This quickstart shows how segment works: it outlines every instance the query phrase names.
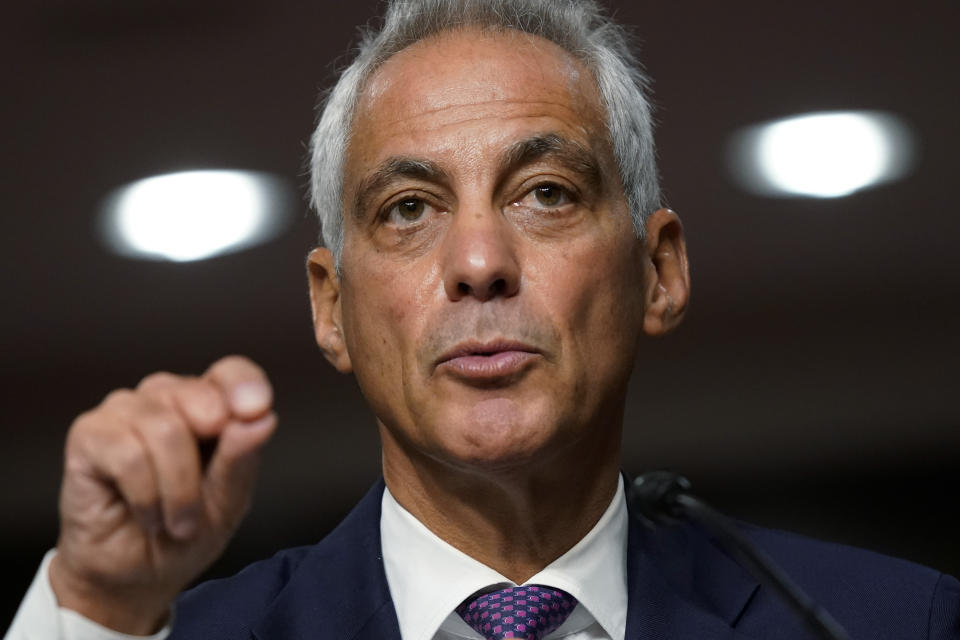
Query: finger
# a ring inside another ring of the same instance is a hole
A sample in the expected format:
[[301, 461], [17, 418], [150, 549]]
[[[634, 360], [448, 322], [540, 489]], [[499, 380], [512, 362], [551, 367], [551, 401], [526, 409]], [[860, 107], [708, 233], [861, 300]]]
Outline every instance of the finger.
[[[95, 475], [98, 482], [106, 481], [114, 487], [136, 521], [148, 532], [155, 533], [161, 528], [160, 500], [155, 476], [148, 453], [139, 438], [129, 428], [117, 428], [117, 415], [112, 420], [101, 412], [97, 413], [91, 412], [78, 418], [70, 432], [66, 449], [66, 476], [79, 472], [79, 476]], [[64, 498], [72, 497], [65, 490]]]
[[133, 430], [143, 443], [155, 471], [164, 526], [171, 536], [178, 539], [188, 539], [196, 532], [202, 512], [201, 491], [201, 465], [197, 441], [190, 429], [176, 410], [158, 405], [142, 407], [132, 422]]
[[197, 437], [205, 439], [217, 437], [230, 415], [230, 409], [224, 396], [212, 381], [192, 377], [178, 376], [167, 373], [157, 373], [146, 377], [138, 387], [138, 391], [162, 404], [174, 407], [181, 413], [188, 425]]
[[270, 409], [273, 399], [272, 388], [263, 370], [249, 359], [242, 356], [228, 356], [214, 363], [202, 377], [212, 382], [221, 390], [234, 416], [244, 420], [253, 420], [264, 416]]
[[228, 530], [235, 528], [248, 509], [258, 471], [260, 451], [276, 430], [277, 416], [271, 412], [252, 422], [231, 421], [222, 433], [209, 465], [204, 482], [204, 494], [211, 517], [222, 527]]

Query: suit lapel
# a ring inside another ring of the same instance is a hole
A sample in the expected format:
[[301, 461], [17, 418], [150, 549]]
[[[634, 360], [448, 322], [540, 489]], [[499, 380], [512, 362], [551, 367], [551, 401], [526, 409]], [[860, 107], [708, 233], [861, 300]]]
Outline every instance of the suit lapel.
[[[716, 547], [704, 533], [689, 525], [648, 529], [631, 513], [628, 536], [628, 615], [625, 640], [673, 640], [677, 638], [697, 638], [701, 640], [749, 640], [734, 627], [759, 586], [746, 571]], [[383, 568], [380, 537], [380, 511], [384, 486], [382, 480], [374, 486], [348, 516], [328, 537], [311, 549], [253, 632], [256, 640], [400, 640], [398, 624]]]
[[679, 638], [746, 640], [747, 636], [733, 628], [758, 588], [758, 584], [747, 572], [713, 544], [705, 534], [691, 525], [648, 528], [631, 512], [628, 539], [628, 616], [625, 640], [671, 640]]
[[401, 640], [394, 607], [390, 597], [382, 562], [380, 538], [380, 511], [384, 485], [381, 479], [368, 493], [340, 525], [310, 551], [291, 576], [289, 581], [261, 621], [254, 629], [254, 636], [260, 640]]

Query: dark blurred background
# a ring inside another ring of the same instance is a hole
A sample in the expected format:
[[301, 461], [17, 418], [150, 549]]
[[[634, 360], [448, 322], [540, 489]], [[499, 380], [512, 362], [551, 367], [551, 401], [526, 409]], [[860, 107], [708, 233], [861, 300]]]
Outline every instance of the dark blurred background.
[[[628, 411], [624, 469], [669, 467], [685, 472], [702, 494], [740, 518], [898, 555], [959, 575], [960, 374], [960, 263], [957, 182], [960, 6], [955, 1], [790, 3], [745, 2], [616, 2], [615, 15], [636, 29], [654, 86], [661, 167], [667, 198], [686, 223], [695, 292], [686, 324], [672, 336], [645, 344], [637, 364]], [[378, 14], [378, 3], [241, 0], [49, 0], [6, 5], [0, 35], [3, 62], [2, 249], [0, 339], [5, 427], [0, 462], [0, 544], [5, 554], [0, 628], [6, 627], [44, 552], [55, 544], [62, 443], [72, 419], [117, 386], [132, 386], [154, 369], [196, 374], [221, 355], [243, 352], [264, 365], [275, 383], [281, 430], [267, 453], [254, 510], [211, 575], [227, 574], [282, 547], [321, 539], [378, 476], [379, 451], [373, 421], [352, 379], [339, 376], [324, 362], [312, 340], [303, 264], [317, 229], [303, 202], [294, 200], [293, 225], [275, 241], [243, 252], [195, 263], [142, 262], [110, 255], [96, 238], [94, 221], [101, 199], [112, 188], [139, 177], [188, 168], [226, 167], [274, 172], [302, 193], [305, 146], [313, 125], [315, 99], [355, 38], [355, 27]], [[918, 144], [917, 164], [908, 178], [842, 199], [763, 199], [742, 191], [730, 180], [724, 148], [736, 128], [789, 114], [826, 109], [880, 109], [898, 114], [912, 128]]]

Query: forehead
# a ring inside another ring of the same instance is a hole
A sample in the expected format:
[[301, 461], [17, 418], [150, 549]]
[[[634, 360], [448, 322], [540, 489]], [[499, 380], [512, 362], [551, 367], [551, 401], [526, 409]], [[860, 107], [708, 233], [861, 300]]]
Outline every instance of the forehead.
[[560, 128], [588, 143], [602, 131], [602, 110], [591, 71], [559, 46], [543, 38], [514, 31], [487, 32], [471, 29], [445, 32], [413, 44], [387, 60], [368, 80], [355, 112], [348, 165], [364, 164], [395, 153], [409, 152], [411, 146], [439, 146], [445, 139], [449, 145], [462, 151], [466, 147], [494, 143], [518, 128]]

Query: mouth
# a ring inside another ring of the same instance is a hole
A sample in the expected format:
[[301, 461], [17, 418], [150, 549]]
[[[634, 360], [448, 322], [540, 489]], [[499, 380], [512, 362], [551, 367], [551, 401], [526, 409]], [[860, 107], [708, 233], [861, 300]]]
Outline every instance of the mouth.
[[469, 341], [458, 344], [438, 358], [435, 365], [436, 370], [449, 373], [468, 382], [484, 384], [508, 382], [524, 372], [541, 354], [536, 348], [521, 342], [500, 340], [489, 342]]

